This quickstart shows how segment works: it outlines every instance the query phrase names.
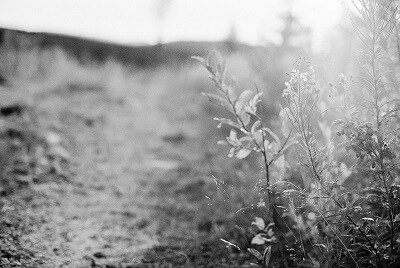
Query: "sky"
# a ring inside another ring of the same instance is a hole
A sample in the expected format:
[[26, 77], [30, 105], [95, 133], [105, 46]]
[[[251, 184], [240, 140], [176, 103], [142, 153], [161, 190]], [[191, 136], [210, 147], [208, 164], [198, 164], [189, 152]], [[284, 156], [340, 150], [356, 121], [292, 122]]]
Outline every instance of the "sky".
[[169, 42], [186, 40], [207, 41], [218, 41], [226, 38], [234, 28], [239, 41], [254, 45], [270, 42], [279, 42], [279, 36], [277, 32], [282, 27], [279, 18], [289, 7], [305, 24], [313, 29], [313, 40], [318, 43], [343, 17], [342, 7], [351, 0], [0, 0], [0, 27], [10, 28], [31, 31], [41, 31], [73, 35], [128, 44], [154, 44], [160, 41]]

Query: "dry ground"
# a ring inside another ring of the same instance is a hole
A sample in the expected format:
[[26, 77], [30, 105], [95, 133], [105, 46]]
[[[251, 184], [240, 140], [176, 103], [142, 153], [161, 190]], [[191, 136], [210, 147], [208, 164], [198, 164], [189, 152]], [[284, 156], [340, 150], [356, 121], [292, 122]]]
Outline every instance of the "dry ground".
[[216, 190], [213, 175], [222, 180], [230, 179], [233, 185], [245, 177], [243, 170], [254, 168], [245, 163], [225, 160], [226, 151], [216, 146], [216, 141], [222, 134], [214, 131], [215, 125], [210, 114], [210, 107], [200, 95], [202, 84], [189, 88], [187, 73], [177, 75], [162, 69], [154, 72], [137, 75], [130, 85], [111, 88], [67, 83], [52, 87], [52, 91], [38, 90], [43, 84], [14, 86], [20, 91], [35, 92], [28, 102], [33, 107], [28, 113], [34, 113], [35, 121], [41, 135], [52, 135], [60, 138], [62, 147], [68, 151], [68, 166], [61, 171], [40, 181], [29, 180], [2, 199], [5, 204], [1, 212], [0, 233], [1, 260], [3, 267], [246, 267], [248, 256], [247, 252], [226, 248], [219, 238], [242, 240], [234, 230], [231, 212], [237, 209], [241, 202], [234, 204]]

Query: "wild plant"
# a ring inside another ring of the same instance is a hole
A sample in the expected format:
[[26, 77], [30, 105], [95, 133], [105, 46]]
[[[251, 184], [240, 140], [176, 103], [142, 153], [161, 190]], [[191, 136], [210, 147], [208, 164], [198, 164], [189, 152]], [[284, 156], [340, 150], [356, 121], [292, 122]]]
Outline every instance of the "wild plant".
[[[282, 93], [286, 103], [280, 114], [280, 127], [273, 130], [266, 126], [261, 115], [261, 93], [256, 86], [254, 91], [249, 90], [241, 91], [235, 81], [226, 77], [226, 63], [218, 52], [212, 51], [206, 59], [195, 57], [209, 72], [211, 79], [220, 94], [203, 93], [210, 101], [225, 108], [232, 114], [232, 118], [215, 118], [219, 123], [218, 128], [225, 124], [231, 128], [229, 137], [218, 143], [230, 146], [229, 157], [245, 158], [251, 153], [258, 153], [263, 160], [265, 177], [258, 185], [265, 197], [257, 206], [266, 208], [265, 213], [253, 220], [252, 246], [248, 249], [258, 260], [257, 267], [400, 267], [400, 198], [399, 159], [400, 155], [399, 92], [398, 66], [400, 51], [397, 44], [399, 36], [392, 33], [398, 26], [398, 13], [393, 1], [360, 0], [353, 3], [360, 15], [360, 23], [353, 19], [353, 27], [361, 42], [361, 74], [357, 76], [339, 75], [340, 83], [335, 87], [332, 83], [329, 89], [318, 84], [315, 69], [300, 55]], [[297, 183], [290, 178], [291, 173], [301, 178], [302, 183]], [[321, 103], [332, 103], [329, 109], [323, 110]], [[333, 96], [330, 101], [323, 98], [327, 91]], [[334, 130], [336, 137], [330, 134]]]

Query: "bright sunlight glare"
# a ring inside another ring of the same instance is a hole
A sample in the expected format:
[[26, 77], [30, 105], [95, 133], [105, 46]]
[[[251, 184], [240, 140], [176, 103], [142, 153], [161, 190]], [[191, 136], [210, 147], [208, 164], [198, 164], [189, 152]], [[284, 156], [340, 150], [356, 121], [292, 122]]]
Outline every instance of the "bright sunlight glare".
[[167, 42], [185, 40], [202, 41], [216, 41], [225, 39], [231, 32], [235, 32], [238, 40], [253, 45], [262, 44], [266, 42], [279, 42], [278, 32], [283, 27], [280, 18], [290, 9], [303, 23], [313, 30], [313, 39], [317, 44], [343, 17], [343, 4], [341, 0], [205, 0], [198, 1], [194, 0], [72, 0], [2, 0], [2, 7], [0, 11], [0, 26], [29, 31], [42, 31], [80, 36], [129, 44], [140, 43], [154, 44], [160, 41]]

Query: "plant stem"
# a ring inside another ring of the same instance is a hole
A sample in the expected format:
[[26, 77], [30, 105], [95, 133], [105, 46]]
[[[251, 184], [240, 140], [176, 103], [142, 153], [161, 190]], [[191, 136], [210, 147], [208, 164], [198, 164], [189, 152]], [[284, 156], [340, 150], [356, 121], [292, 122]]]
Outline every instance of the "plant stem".
[[[267, 217], [272, 221], [273, 210], [273, 206], [272, 197], [270, 186], [270, 173], [269, 169], [271, 162], [272, 164], [273, 158], [269, 163], [268, 159], [265, 146], [265, 135], [262, 129], [262, 146], [259, 145], [252, 135], [251, 139], [259, 151], [260, 150], [262, 154], [265, 167], [266, 192], [268, 203], [268, 208]], [[235, 106], [235, 102], [231, 100], [227, 91], [223, 90], [224, 83], [219, 77], [215, 76], [217, 83], [220, 87], [220, 90], [224, 93], [225, 97], [228, 101], [232, 108], [234, 114], [237, 120], [246, 134], [250, 132], [249, 131], [246, 125], [240, 117]], [[257, 117], [260, 121], [261, 130], [263, 127], [261, 118]], [[259, 93], [257, 86], [257, 93]]]

